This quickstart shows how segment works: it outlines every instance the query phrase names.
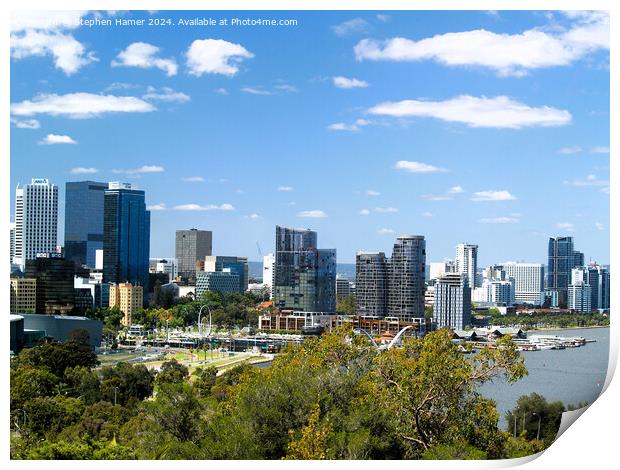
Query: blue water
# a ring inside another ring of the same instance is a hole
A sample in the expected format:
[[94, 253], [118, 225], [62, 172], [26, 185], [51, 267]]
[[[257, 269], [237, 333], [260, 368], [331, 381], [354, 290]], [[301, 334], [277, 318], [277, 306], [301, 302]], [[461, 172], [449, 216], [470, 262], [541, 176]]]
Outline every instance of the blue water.
[[593, 403], [600, 393], [604, 384], [607, 371], [609, 351], [609, 328], [593, 328], [589, 329], [570, 329], [535, 332], [529, 334], [546, 334], [564, 336], [579, 336], [597, 341], [578, 348], [568, 348], [561, 350], [549, 350], [522, 352], [529, 375], [512, 385], [501, 379], [484, 384], [480, 389], [482, 394], [495, 400], [501, 416], [500, 426], [505, 427], [505, 412], [513, 409], [519, 397], [535, 392], [543, 396], [549, 401], [561, 400], [565, 406], [582, 402]]

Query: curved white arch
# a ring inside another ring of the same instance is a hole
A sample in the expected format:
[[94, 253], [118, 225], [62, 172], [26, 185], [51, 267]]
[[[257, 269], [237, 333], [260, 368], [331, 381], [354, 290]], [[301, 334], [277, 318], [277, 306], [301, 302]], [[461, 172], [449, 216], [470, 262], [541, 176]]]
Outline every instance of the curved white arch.
[[379, 346], [374, 339], [366, 330], [359, 328], [352, 331], [357, 334], [363, 333], [364, 334], [365, 334], [375, 348], [379, 349]]
[[400, 330], [397, 334], [388, 345], [383, 348], [383, 349], [388, 350], [395, 344], [399, 341], [400, 337], [404, 334], [404, 332], [410, 329], [415, 327], [413, 325], [409, 325]]

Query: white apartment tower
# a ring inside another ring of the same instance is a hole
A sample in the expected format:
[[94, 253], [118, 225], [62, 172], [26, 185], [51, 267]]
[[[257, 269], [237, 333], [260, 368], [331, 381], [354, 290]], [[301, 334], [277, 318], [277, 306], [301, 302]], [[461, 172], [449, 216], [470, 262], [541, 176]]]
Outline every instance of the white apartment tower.
[[456, 269], [457, 273], [466, 275], [468, 280], [468, 284], [471, 289], [479, 286], [476, 280], [478, 245], [469, 244], [465, 243], [457, 244], [456, 251]]
[[274, 298], [273, 297], [274, 273], [275, 255], [272, 253], [264, 256], [263, 259], [263, 272], [262, 283], [267, 286], [268, 286], [270, 294], [270, 299]]
[[15, 223], [14, 264], [19, 265], [23, 269], [27, 260], [35, 259], [38, 253], [46, 253], [55, 251], [57, 246], [58, 189], [56, 185], [50, 184], [48, 178], [33, 178], [31, 183], [22, 187], [18, 185], [16, 189], [15, 206]]
[[544, 301], [544, 293], [545, 269], [543, 264], [537, 263], [506, 262], [502, 264], [505, 274], [514, 281], [515, 298], [515, 302], [519, 304], [542, 305]]

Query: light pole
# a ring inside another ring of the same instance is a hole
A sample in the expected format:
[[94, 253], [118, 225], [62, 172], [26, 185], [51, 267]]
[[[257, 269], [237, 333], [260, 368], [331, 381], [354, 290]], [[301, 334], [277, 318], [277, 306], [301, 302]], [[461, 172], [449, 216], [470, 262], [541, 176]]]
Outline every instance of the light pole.
[[117, 392], [119, 388], [116, 386], [114, 386], [114, 406], [118, 405], [117, 404]]
[[535, 439], [539, 440], [540, 436], [541, 422], [541, 416], [537, 413], [532, 413], [533, 416], [538, 416], [538, 421], [537, 438]]

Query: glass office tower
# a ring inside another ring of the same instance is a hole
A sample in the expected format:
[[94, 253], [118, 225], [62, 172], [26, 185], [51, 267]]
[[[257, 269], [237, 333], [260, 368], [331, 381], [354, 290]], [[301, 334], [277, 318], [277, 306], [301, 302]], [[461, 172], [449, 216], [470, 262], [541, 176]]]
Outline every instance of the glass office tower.
[[388, 308], [389, 315], [397, 317], [402, 321], [411, 321], [415, 318], [424, 318], [425, 271], [426, 259], [425, 241], [424, 236], [412, 235], [404, 235], [397, 238], [394, 245], [390, 265]]
[[276, 247], [274, 271], [274, 306], [281, 310], [290, 310], [310, 312], [334, 312], [336, 305], [335, 287], [336, 281], [336, 249], [317, 249], [317, 233], [308, 229], [295, 229], [276, 226]]
[[109, 183], [109, 188], [104, 192], [103, 281], [114, 283], [127, 282], [143, 286], [144, 296], [148, 293], [150, 222], [150, 212], [146, 210], [144, 191], [132, 189], [130, 184]]
[[566, 306], [568, 298], [568, 289], [571, 279], [571, 269], [583, 262], [583, 255], [579, 252], [575, 252], [572, 237], [550, 237], [548, 244], [548, 258], [547, 281], [546, 287], [548, 291], [554, 291], [557, 296], [557, 306]]
[[65, 192], [65, 258], [72, 261], [78, 266], [86, 265], [90, 267], [95, 267], [96, 250], [103, 249], [104, 199], [104, 193], [109, 184], [91, 181], [82, 181], [80, 182], [66, 182]]

